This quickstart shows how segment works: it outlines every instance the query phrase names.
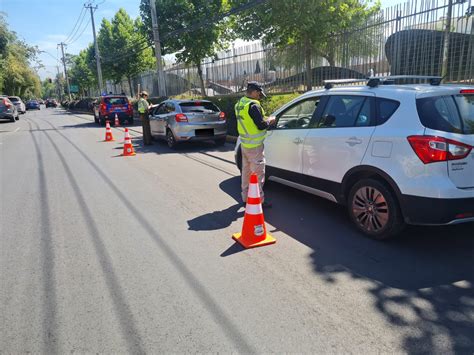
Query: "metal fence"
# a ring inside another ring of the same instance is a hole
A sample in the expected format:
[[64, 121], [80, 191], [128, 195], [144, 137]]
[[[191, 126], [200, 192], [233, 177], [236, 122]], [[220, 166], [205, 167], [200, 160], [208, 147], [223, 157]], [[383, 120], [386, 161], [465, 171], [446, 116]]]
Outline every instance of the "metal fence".
[[[278, 48], [263, 45], [261, 41], [230, 49], [217, 54], [216, 58], [205, 60], [202, 65], [207, 96], [231, 94], [242, 90], [248, 81], [254, 80], [264, 83], [267, 91], [276, 92], [303, 91], [321, 86], [325, 79], [363, 78], [369, 75], [440, 75], [444, 77], [445, 82], [461, 82], [474, 84], [474, 0], [453, 2], [453, 0], [413, 0], [382, 10], [369, 19], [364, 26], [351, 31], [333, 34], [325, 42], [313, 48], [309, 54], [302, 45], [295, 45], [284, 48]], [[200, 95], [200, 90], [198, 72], [196, 67], [178, 64], [166, 67], [165, 74], [167, 95]], [[142, 74], [133, 80], [134, 87], [148, 90], [153, 97], [158, 95], [157, 75], [153, 70]], [[116, 85], [108, 83], [108, 91], [123, 91], [130, 95], [127, 81]], [[307, 70], [307, 62], [311, 62], [311, 69]]]

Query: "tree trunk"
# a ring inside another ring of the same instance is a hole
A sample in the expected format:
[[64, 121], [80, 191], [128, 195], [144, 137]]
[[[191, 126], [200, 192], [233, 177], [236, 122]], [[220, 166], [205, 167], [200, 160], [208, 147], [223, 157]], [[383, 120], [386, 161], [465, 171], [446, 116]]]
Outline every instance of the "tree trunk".
[[131, 82], [131, 78], [129, 77], [127, 77], [130, 91], [130, 96], [132, 97], [134, 96], [133, 91], [133, 87]]
[[201, 96], [205, 97], [207, 96], [206, 94], [204, 82], [203, 78], [203, 74], [201, 65], [200, 62], [197, 66], [199, 79], [200, 81]]
[[306, 71], [306, 90], [308, 91], [312, 90], [312, 80], [311, 59], [311, 47], [310, 42], [308, 37], [305, 41], [304, 50], [305, 61]]

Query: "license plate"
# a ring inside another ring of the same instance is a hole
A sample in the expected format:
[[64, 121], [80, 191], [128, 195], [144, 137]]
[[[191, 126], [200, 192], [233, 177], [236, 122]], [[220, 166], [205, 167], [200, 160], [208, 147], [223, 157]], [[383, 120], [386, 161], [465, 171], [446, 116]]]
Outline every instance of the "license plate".
[[214, 129], [198, 129], [195, 131], [195, 135], [198, 137], [210, 137], [214, 136]]

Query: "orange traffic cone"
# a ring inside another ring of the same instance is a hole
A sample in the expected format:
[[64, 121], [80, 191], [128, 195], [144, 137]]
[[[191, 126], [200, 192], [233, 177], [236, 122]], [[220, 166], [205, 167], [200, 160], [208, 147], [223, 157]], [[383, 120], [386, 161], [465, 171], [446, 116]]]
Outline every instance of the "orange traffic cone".
[[125, 128], [125, 133], [124, 148], [122, 156], [132, 156], [136, 155], [136, 154], [133, 147], [128, 129], [129, 128]]
[[117, 113], [115, 115], [115, 119], [114, 126], [116, 127], [120, 127], [120, 121], [119, 121]]
[[243, 224], [242, 233], [237, 233], [233, 235], [233, 239], [240, 243], [243, 247], [248, 248], [263, 246], [275, 243], [277, 241], [271, 235], [267, 233], [265, 224], [258, 183], [257, 174], [253, 173], [251, 176], [249, 189]]
[[114, 140], [111, 129], [109, 121], [106, 121], [106, 131], [105, 140], [103, 141], [107, 142], [114, 141]]

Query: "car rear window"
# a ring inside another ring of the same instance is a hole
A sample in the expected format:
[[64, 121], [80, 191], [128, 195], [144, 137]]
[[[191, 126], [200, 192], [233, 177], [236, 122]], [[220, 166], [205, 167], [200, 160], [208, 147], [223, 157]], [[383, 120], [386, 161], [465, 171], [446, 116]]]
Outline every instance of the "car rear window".
[[187, 112], [205, 112], [207, 113], [212, 112], [217, 112], [221, 111], [211, 102], [204, 102], [195, 101], [191, 102], [184, 102], [180, 103], [180, 105], [182, 112], [186, 113]]
[[376, 103], [377, 101], [377, 125], [381, 125], [383, 124], [393, 115], [400, 105], [400, 102], [394, 100], [382, 98], [377, 98]]
[[110, 98], [104, 98], [104, 102], [105, 104], [118, 105], [124, 105], [128, 104], [128, 99], [124, 97], [112, 97]]
[[442, 96], [417, 99], [417, 109], [422, 124], [428, 128], [445, 132], [467, 134], [474, 134], [474, 95], [458, 95], [454, 96]]
[[9, 100], [12, 102], [18, 102], [19, 100], [19, 98], [13, 97], [9, 97]]

